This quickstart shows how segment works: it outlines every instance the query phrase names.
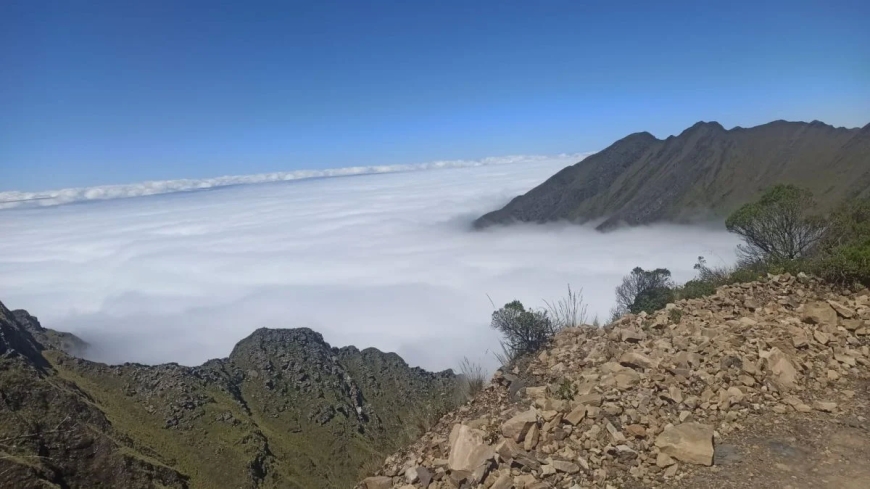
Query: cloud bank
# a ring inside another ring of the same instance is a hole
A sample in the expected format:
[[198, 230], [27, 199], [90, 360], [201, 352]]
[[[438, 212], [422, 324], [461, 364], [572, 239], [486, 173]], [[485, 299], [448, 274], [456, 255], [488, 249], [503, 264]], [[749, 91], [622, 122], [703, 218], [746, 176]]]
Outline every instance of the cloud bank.
[[538, 163], [546, 161], [560, 161], [567, 165], [580, 160], [588, 154], [565, 154], [554, 156], [532, 155], [517, 155], [485, 158], [478, 160], [450, 160], [411, 164], [348, 167], [317, 170], [299, 170], [295, 171], [219, 177], [203, 179], [183, 179], [159, 181], [150, 181], [132, 184], [112, 185], [33, 192], [12, 191], [0, 192], [0, 209], [8, 209], [20, 207], [42, 207], [97, 200], [105, 200], [165, 194], [169, 193], [211, 189], [236, 185], [268, 183], [320, 178], [415, 171], [439, 169], [460, 168], [523, 163]]
[[680, 281], [693, 276], [692, 265], [700, 254], [713, 263], [733, 261], [734, 237], [723, 231], [699, 227], [655, 226], [601, 234], [579, 225], [517, 226], [470, 232], [472, 218], [535, 186], [573, 160], [555, 158], [494, 165], [467, 166], [438, 171], [396, 172], [347, 178], [310, 179], [259, 185], [235, 185], [208, 192], [171, 193], [144, 198], [94, 202], [82, 205], [0, 211], [0, 298], [9, 308], [27, 308], [48, 327], [74, 332], [93, 344], [92, 358], [108, 362], [177, 362], [191, 365], [228, 354], [234, 344], [258, 327], [312, 327], [334, 346], [353, 345], [397, 352], [411, 364], [437, 370], [455, 367], [464, 355], [493, 367], [499, 338], [488, 326], [492, 309], [487, 294], [498, 306], [516, 298], [533, 307], [564, 294], [568, 282], [576, 289], [582, 287], [591, 312], [605, 316], [613, 303], [613, 289], [633, 266], [668, 267]]

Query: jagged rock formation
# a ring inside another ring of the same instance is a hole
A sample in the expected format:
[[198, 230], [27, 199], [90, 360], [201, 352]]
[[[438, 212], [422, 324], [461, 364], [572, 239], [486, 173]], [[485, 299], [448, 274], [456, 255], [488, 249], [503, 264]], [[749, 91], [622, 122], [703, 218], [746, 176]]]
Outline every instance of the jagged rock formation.
[[[413, 488], [563, 489], [679, 487], [684, 488], [870, 488], [870, 292], [839, 292], [803, 276], [771, 276], [768, 281], [722, 287], [711, 297], [677, 302], [654, 314], [629, 315], [601, 329], [582, 327], [563, 330], [541, 354], [508, 372], [498, 372], [482, 394], [445, 417], [412, 446], [389, 457], [379, 473], [364, 480], [358, 487], [366, 489]], [[510, 386], [519, 383], [523, 385], [513, 397]]]
[[89, 347], [87, 343], [71, 333], [56, 331], [42, 327], [37, 318], [31, 315], [25, 310], [10, 311], [14, 319], [20, 326], [33, 336], [36, 341], [45, 348], [62, 351], [73, 356], [83, 356]]
[[430, 422], [455, 404], [455, 378], [451, 371], [435, 374], [407, 366], [397, 355], [372, 349], [331, 348], [320, 335], [308, 329], [277, 330], [259, 329], [237, 344], [228, 358], [212, 360], [197, 368], [177, 365], [105, 365], [70, 356], [66, 351], [79, 351], [87, 345], [72, 335], [43, 328], [35, 318], [23, 311], [10, 312], [0, 303], [0, 487], [31, 488], [151, 487], [182, 488], [347, 488], [386, 454], [419, 435]]
[[811, 188], [825, 210], [847, 198], [870, 195], [870, 124], [861, 129], [835, 128], [817, 121], [811, 123], [776, 121], [756, 127], [726, 130], [716, 122], [699, 122], [678, 135], [659, 140], [647, 132], [632, 134], [616, 142], [606, 149], [562, 170], [539, 186], [514, 199], [503, 208], [480, 217], [474, 224], [478, 228], [515, 222], [539, 223], [562, 220], [579, 223], [603, 219], [598, 229], [607, 229], [622, 224], [635, 225], [663, 221], [686, 221], [724, 217], [739, 206], [756, 198], [765, 188], [778, 183], [792, 183]]

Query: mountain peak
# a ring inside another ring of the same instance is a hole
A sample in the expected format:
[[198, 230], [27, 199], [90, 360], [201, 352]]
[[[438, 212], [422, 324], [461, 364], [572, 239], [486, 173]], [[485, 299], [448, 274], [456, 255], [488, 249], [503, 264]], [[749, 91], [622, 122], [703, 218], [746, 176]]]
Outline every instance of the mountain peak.
[[[228, 358], [211, 360], [200, 366], [120, 364], [107, 365], [69, 356], [52, 345], [65, 334], [41, 326], [36, 318], [25, 311], [11, 312], [0, 302], [0, 384], [20, 423], [0, 423], [0, 438], [23, 441], [8, 446], [11, 455], [29, 462], [0, 464], [0, 487], [29, 487], [43, 479], [61, 487], [285, 487], [295, 489], [349, 487], [382, 455], [421, 433], [420, 426], [430, 424], [457, 403], [455, 375], [410, 368], [396, 353], [383, 354], [373, 349], [333, 349], [320, 334], [308, 328], [282, 329], [259, 328], [239, 342]], [[71, 450], [67, 447], [81, 445], [95, 450]]]
[[700, 132], [726, 132], [725, 128], [719, 123], [715, 121], [705, 122], [707, 121], [699, 121], [688, 128], [680, 134], [690, 134]]
[[[721, 220], [739, 206], [754, 199], [765, 187], [786, 181], [805, 186], [815, 193], [823, 210], [831, 208], [847, 195], [857, 195], [870, 191], [870, 168], [867, 164], [863, 140], [868, 129], [833, 129], [821, 122], [797, 122], [775, 121], [755, 127], [727, 130], [717, 121], [700, 121], [676, 135], [661, 141], [644, 132], [631, 134], [575, 165], [565, 168], [524, 195], [515, 198], [501, 209], [490, 212], [475, 221], [475, 228], [518, 222], [540, 223], [563, 220], [579, 223], [602, 219], [599, 229], [603, 230], [622, 225], [638, 225], [664, 221], [686, 222], [700, 219]], [[820, 179], [822, 173], [833, 178]], [[852, 140], [858, 135], [861, 141]]]
[[18, 322], [14, 314], [0, 302], [0, 356], [16, 357], [31, 365], [40, 369], [47, 367], [47, 363], [42, 356], [40, 352], [41, 348], [39, 344], [26, 328]]
[[279, 343], [310, 344], [308, 343], [322, 344], [326, 344], [321, 334], [307, 327], [293, 328], [270, 328], [262, 327], [255, 330], [247, 337], [241, 340], [239, 343], [250, 341], [256, 342]]

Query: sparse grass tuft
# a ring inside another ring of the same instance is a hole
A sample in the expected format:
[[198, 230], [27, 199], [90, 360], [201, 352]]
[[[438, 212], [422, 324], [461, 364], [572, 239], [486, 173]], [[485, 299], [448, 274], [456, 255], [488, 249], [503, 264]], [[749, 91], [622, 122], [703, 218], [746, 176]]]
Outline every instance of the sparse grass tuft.
[[471, 361], [466, 356], [460, 363], [460, 377], [459, 388], [461, 393], [462, 399], [470, 399], [474, 397], [483, 390], [487, 382], [488, 374], [484, 368], [479, 364]]
[[587, 317], [587, 306], [584, 302], [583, 297], [583, 290], [573, 291], [569, 283], [567, 290], [567, 295], [553, 302], [544, 301], [549, 316], [556, 331], [566, 328], [579, 326], [586, 323]]
[[557, 398], [562, 400], [569, 401], [573, 400], [577, 393], [576, 388], [571, 380], [567, 378], [563, 378], [559, 383], [554, 394]]

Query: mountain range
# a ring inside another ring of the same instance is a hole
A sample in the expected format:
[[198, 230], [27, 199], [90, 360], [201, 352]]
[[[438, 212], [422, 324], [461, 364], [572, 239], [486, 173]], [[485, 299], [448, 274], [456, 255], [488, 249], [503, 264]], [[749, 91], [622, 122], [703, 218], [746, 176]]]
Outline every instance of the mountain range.
[[473, 225], [477, 228], [516, 222], [541, 223], [559, 221], [578, 223], [594, 222], [601, 231], [622, 225], [641, 225], [664, 221], [685, 223], [706, 220], [720, 220], [741, 205], [755, 198], [769, 186], [781, 183], [790, 183], [809, 188], [814, 194], [822, 209], [829, 209], [846, 198], [870, 195], [870, 124], [858, 129], [837, 128], [815, 120], [811, 123], [775, 121], [760, 126], [727, 130], [717, 122], [699, 122], [677, 135], [661, 140], [646, 132], [632, 134], [579, 162], [560, 171], [538, 186], [512, 200], [504, 207], [478, 218]]
[[154, 488], [347, 488], [381, 462], [385, 454], [411, 441], [457, 402], [456, 378], [451, 371], [432, 373], [408, 366], [398, 355], [373, 349], [333, 348], [311, 329], [259, 329], [238, 343], [227, 358], [211, 360], [196, 368], [172, 364], [151, 366], [138, 364], [104, 365], [72, 356], [87, 350], [87, 344], [73, 335], [43, 328], [35, 317], [24, 311], [10, 311], [0, 302], [0, 488]]

